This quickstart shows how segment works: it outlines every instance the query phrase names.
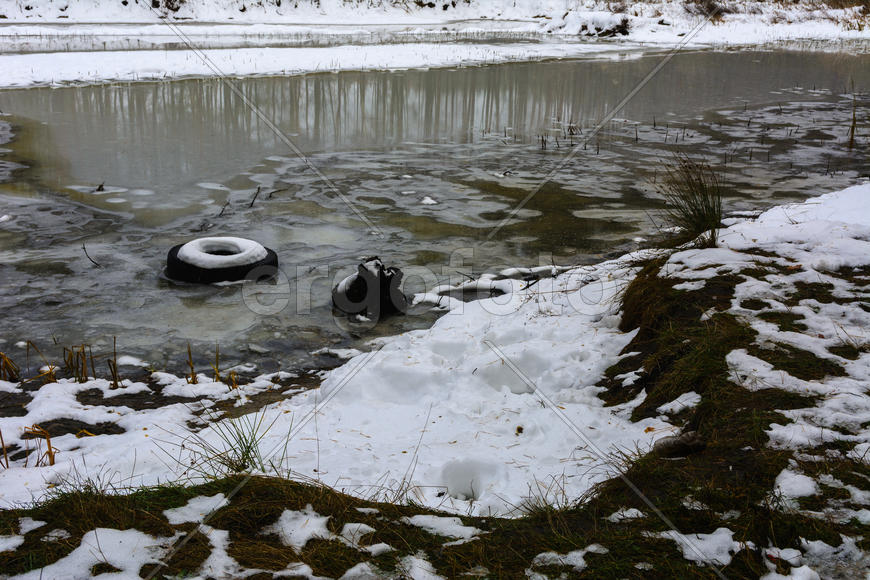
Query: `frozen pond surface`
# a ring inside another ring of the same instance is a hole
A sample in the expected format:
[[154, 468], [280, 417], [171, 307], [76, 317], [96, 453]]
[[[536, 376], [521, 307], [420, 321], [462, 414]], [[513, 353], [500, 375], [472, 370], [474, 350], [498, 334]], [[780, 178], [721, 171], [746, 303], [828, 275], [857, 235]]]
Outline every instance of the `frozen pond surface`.
[[[217, 342], [226, 361], [249, 360], [264, 369], [318, 365], [307, 353], [323, 346], [349, 347], [380, 334], [427, 326], [436, 314], [422, 313], [393, 319], [372, 331], [333, 317], [328, 288], [363, 256], [375, 255], [406, 270], [410, 293], [469, 268], [478, 273], [515, 265], [585, 263], [635, 247], [657, 231], [653, 218], [662, 205], [653, 185], [673, 151], [705, 156], [727, 174], [729, 210], [750, 210], [843, 187], [867, 170], [870, 57], [784, 51], [690, 52], [678, 55], [591, 140], [591, 131], [663, 57], [625, 53], [621, 58], [506, 64], [475, 68], [325, 74], [234, 80], [240, 91], [330, 179], [328, 185], [288, 148], [279, 135], [218, 79], [0, 91], [0, 141], [12, 125], [13, 138], [0, 159], [0, 214], [11, 217], [0, 224], [0, 304], [4, 312], [0, 349], [15, 354], [14, 342], [30, 339], [46, 351], [85, 341], [104, 349], [117, 336], [119, 350], [145, 358], [159, 368], [181, 369], [189, 340], [203, 362], [212, 356]], [[197, 287], [174, 284], [160, 277], [167, 249], [202, 234], [251, 237], [276, 250], [288, 280], [285, 308], [246, 300], [241, 286]], [[550, 172], [552, 177], [508, 225], [489, 235]], [[855, 142], [849, 148], [849, 129], [854, 109], [859, 120]], [[28, 165], [9, 178], [9, 163]]]

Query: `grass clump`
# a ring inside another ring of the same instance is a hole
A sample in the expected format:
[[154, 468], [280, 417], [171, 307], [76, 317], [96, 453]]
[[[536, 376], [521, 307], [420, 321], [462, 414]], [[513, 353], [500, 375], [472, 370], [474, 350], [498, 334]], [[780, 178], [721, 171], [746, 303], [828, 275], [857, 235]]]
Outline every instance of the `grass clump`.
[[[855, 526], [817, 519], [784, 508], [770, 498], [777, 476], [791, 463], [793, 451], [769, 447], [769, 425], [790, 423], [783, 411], [815, 406], [818, 399], [774, 388], [752, 391], [732, 381], [726, 361], [727, 353], [751, 345], [757, 334], [748, 324], [727, 312], [740, 276], [718, 276], [707, 280], [704, 288], [691, 293], [691, 299], [672, 288], [677, 281], [658, 276], [663, 261], [648, 263], [624, 292], [621, 331], [639, 330], [623, 352], [632, 353], [607, 371], [602, 396], [609, 404], [625, 403], [644, 391], [647, 396], [632, 412], [633, 420], [659, 416], [658, 406], [692, 390], [702, 396], [699, 405], [670, 418], [685, 431], [695, 431], [707, 446], [676, 461], [664, 461], [652, 454], [629, 457], [623, 474], [684, 533], [708, 533], [723, 526], [735, 531], [735, 540], [752, 542], [756, 546], [800, 547], [802, 538], [840, 544], [840, 533], [855, 533]], [[595, 509], [604, 516], [620, 507], [635, 507], [647, 513], [646, 521], [631, 522], [603, 537], [624, 534], [624, 542], [603, 542], [611, 551], [590, 562], [587, 571], [593, 577], [636, 577], [632, 562], [653, 562], [656, 577], [708, 576], [708, 571], [697, 567], [689, 571], [678, 568], [679, 557], [667, 557], [674, 543], [637, 537], [645, 531], [665, 531], [664, 525], [622, 479], [614, 478], [599, 485], [586, 511]], [[803, 376], [838, 374], [843, 370], [795, 348], [764, 353], [778, 357], [776, 361]], [[758, 577], [768, 572], [764, 556], [760, 549], [743, 549], [722, 572], [727, 578]], [[626, 388], [616, 377], [634, 370], [640, 376]], [[720, 311], [702, 322], [699, 315], [712, 307]], [[688, 508], [685, 498], [694, 498], [700, 507]], [[760, 299], [749, 306], [762, 306]]]
[[762, 346], [754, 344], [747, 348], [748, 353], [771, 364], [776, 369], [783, 370], [792, 376], [805, 381], [821, 380], [828, 376], [842, 376], [846, 374], [842, 366], [829, 359], [821, 358], [810, 352], [787, 344], [779, 343], [770, 343]]
[[187, 473], [211, 479], [217, 479], [236, 474], [255, 472], [272, 472], [279, 474], [284, 457], [283, 453], [273, 458], [261, 450], [261, 443], [280, 418], [280, 414], [275, 416], [270, 422], [266, 421], [267, 409], [233, 418], [219, 419], [216, 413], [212, 412], [209, 420], [210, 430], [199, 432], [191, 431], [182, 443], [170, 443], [182, 450], [187, 450], [188, 457], [182, 460], [166, 449], [162, 449], [170, 458], [177, 462]]
[[799, 281], [794, 284], [795, 288], [795, 292], [789, 295], [785, 302], [786, 306], [794, 306], [799, 305], [802, 300], [814, 300], [819, 303], [825, 304], [829, 304], [837, 301], [832, 294], [833, 284], [815, 282], [810, 283]]
[[701, 247], [716, 247], [716, 235], [723, 216], [721, 186], [719, 177], [706, 162], [694, 160], [685, 155], [676, 155], [672, 163], [666, 166], [665, 180], [655, 188], [664, 196], [668, 206], [664, 211], [664, 217], [671, 227], [679, 228], [678, 241], [684, 242], [696, 239]]
[[808, 331], [808, 326], [802, 321], [805, 318], [792, 312], [770, 311], [758, 313], [757, 318], [777, 325], [782, 331], [795, 332], [799, 333]]
[[0, 380], [11, 382], [18, 382], [20, 379], [20, 368], [4, 353], [0, 352]]
[[751, 298], [749, 299], [745, 299], [740, 302], [740, 307], [749, 310], [756, 311], [760, 311], [771, 307], [767, 301], [759, 299]]
[[857, 360], [863, 352], [870, 352], [870, 344], [857, 344], [849, 342], [845, 342], [844, 344], [827, 347], [827, 350], [834, 355], [850, 360]]

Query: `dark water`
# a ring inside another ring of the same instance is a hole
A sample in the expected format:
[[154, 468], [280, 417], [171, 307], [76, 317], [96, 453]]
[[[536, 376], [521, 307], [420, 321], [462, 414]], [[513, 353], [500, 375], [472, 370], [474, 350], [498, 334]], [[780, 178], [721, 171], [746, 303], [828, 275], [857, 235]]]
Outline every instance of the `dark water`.
[[[15, 136], [2, 160], [30, 166], [0, 185], [0, 214], [12, 217], [0, 225], [1, 349], [16, 353], [13, 343], [29, 339], [49, 349], [85, 341], [104, 349], [116, 336], [121, 351], [140, 355], [159, 367], [180, 368], [189, 340], [204, 358], [217, 341], [228, 361], [249, 359], [264, 368], [315, 364], [307, 352], [326, 345], [351, 346], [373, 336], [431, 324], [433, 314], [402, 317], [370, 331], [348, 330], [334, 320], [329, 303], [328, 287], [363, 256], [376, 255], [409, 271], [409, 292], [468, 267], [479, 273], [513, 265], [585, 263], [631, 249], [655, 233], [661, 198], [654, 185], [674, 151], [704, 157], [724, 172], [730, 209], [754, 209], [847, 186], [867, 170], [870, 57], [790, 51], [691, 52], [677, 55], [598, 132], [592, 131], [664, 56], [631, 53], [605, 60], [558, 61], [423, 71], [361, 72], [233, 80], [249, 104], [217, 79], [0, 92], [0, 121], [12, 124]], [[253, 238], [276, 250], [287, 278], [286, 308], [250, 304], [240, 286], [193, 287], [171, 284], [159, 275], [169, 246], [203, 235], [234, 235]], [[855, 141], [848, 143], [853, 109], [858, 120]], [[307, 164], [291, 151], [287, 139], [309, 157]], [[518, 213], [511, 209], [539, 188]]]

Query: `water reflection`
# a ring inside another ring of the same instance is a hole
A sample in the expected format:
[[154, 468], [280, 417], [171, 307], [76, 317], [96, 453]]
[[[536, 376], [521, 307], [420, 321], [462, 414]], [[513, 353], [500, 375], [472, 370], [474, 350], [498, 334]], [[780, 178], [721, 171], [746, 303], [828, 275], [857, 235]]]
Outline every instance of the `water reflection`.
[[[556, 120], [588, 124], [601, 118], [657, 63], [658, 56], [611, 62], [593, 61], [529, 63], [454, 70], [328, 73], [286, 78], [264, 78], [235, 81], [247, 97], [305, 152], [388, 149], [406, 142], [474, 142], [487, 132], [531, 140]], [[65, 89], [16, 90], [0, 93], [0, 109], [48, 123], [46, 140], [68, 161], [69, 175], [56, 175], [53, 167], [43, 171], [41, 176], [57, 187], [69, 186], [60, 177], [76, 182], [121, 184], [126, 187], [152, 189], [160, 193], [159, 202], [183, 208], [187, 196], [202, 193], [193, 187], [197, 180], [222, 181], [244, 171], [269, 154], [290, 153], [272, 131], [222, 83], [213, 79], [178, 82], [129, 84]], [[796, 86], [817, 86], [840, 92], [852, 80], [865, 87], [868, 71], [865, 58], [815, 54], [772, 52], [768, 53], [701, 53], [678, 55], [628, 105], [620, 116], [647, 122], [691, 118], [705, 110], [739, 101], [773, 101], [768, 91]]]

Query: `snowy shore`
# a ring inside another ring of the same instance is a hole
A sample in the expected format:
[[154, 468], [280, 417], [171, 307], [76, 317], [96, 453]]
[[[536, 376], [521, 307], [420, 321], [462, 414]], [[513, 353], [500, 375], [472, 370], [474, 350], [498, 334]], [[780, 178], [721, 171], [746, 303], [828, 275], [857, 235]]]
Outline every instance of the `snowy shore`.
[[387, 3], [357, 4], [330, 0], [318, 3], [282, 4], [188, 0], [173, 10], [136, 1], [127, 4], [106, 0], [70, 3], [51, 0], [14, 1], [0, 11], [0, 88], [139, 80], [159, 80], [192, 76], [292, 74], [329, 71], [445, 67], [555, 58], [612, 57], [641, 50], [741, 46], [802, 41], [802, 49], [865, 51], [867, 15], [858, 8], [831, 9], [812, 2], [789, 4], [737, 1], [717, 3], [715, 17], [699, 4], [676, 2], [632, 3], [630, 7], [600, 2], [502, 2], [497, 0], [445, 3], [446, 8]]
[[[279, 390], [286, 395], [262, 410], [260, 451], [281, 473], [306, 480], [315, 480], [360, 497], [386, 499], [401, 491], [398, 496], [452, 512], [474, 514], [511, 514], [526, 501], [558, 502], [582, 496], [592, 485], [614, 475], [613, 453], [647, 451], [656, 439], [677, 431], [670, 418], [698, 402], [688, 395], [660, 407], [658, 417], [632, 422], [629, 414], [646, 397], [643, 392], [626, 404], [607, 407], [598, 396], [605, 370], [617, 362], [636, 331], [620, 332], [619, 294], [638, 271], [638, 260], [668, 253], [651, 249], [593, 266], [575, 268], [532, 285], [512, 281], [513, 293], [457, 306], [429, 328], [385, 339], [325, 375], [319, 389], [294, 388], [292, 374], [262, 376], [236, 390], [201, 374], [197, 385], [167, 373], [154, 373], [146, 383], [125, 382], [121, 389], [111, 389], [108, 380], [96, 379], [83, 383], [63, 380], [41, 386], [0, 382], [0, 392], [23, 399], [23, 414], [0, 418], [0, 431], [10, 449], [33, 449], [38, 439], [27, 439], [24, 428], [65, 420], [76, 420], [95, 436], [71, 430], [51, 439], [57, 457], [54, 466], [34, 467], [38, 454], [11, 460], [10, 468], [0, 470], [0, 502], [6, 507], [38, 500], [51, 487], [75, 480], [100, 479], [122, 487], [201, 479], [203, 472], [189, 467], [202, 462], [201, 441], [222, 448], [222, 429], [206, 424], [220, 416], [216, 402], [241, 405], [259, 393]], [[855, 296], [864, 296], [861, 286], [842, 277], [844, 272], [865, 271], [870, 261], [870, 184], [866, 183], [797, 204], [773, 208], [755, 219], [731, 218], [719, 235], [719, 248], [674, 251], [662, 269], [689, 297], [713, 277], [770, 266], [781, 272], [758, 278], [745, 276], [728, 311], [758, 332], [757, 342], [787, 343], [843, 366], [843, 376], [808, 381], [797, 379], [738, 348], [727, 357], [731, 370], [751, 390], [776, 388], [821, 395], [817, 408], [783, 412], [793, 422], [768, 428], [772, 446], [796, 450], [821, 441], [846, 440], [859, 461], [870, 448], [870, 397], [864, 388], [870, 376], [870, 355], [861, 345], [854, 361], [831, 354], [844, 342], [865, 344], [870, 315]], [[831, 285], [832, 304], [809, 299], [787, 308], [805, 318], [806, 332], [784, 332], [744, 305], [750, 299], [764, 298], [771, 313], [782, 307], [776, 293], [815, 283]], [[176, 397], [163, 406], [133, 409], [132, 397]], [[642, 368], [617, 377], [628, 388], [642, 372]], [[189, 424], [205, 427], [194, 435]]]

